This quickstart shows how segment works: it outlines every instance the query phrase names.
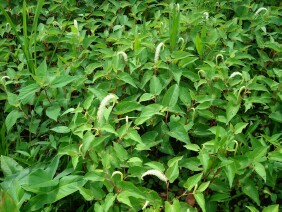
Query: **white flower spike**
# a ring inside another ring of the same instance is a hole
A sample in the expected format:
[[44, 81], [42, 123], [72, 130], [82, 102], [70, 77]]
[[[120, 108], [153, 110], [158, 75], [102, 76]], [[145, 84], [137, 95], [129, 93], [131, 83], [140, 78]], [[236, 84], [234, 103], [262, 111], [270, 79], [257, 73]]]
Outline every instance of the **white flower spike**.
[[264, 10], [264, 11], [268, 12], [268, 9], [264, 8], [266, 7], [262, 7], [260, 8], [255, 12], [255, 16], [258, 16], [260, 12]]
[[161, 172], [157, 170], [153, 169], [146, 171], [141, 177], [142, 181], [144, 177], [148, 175], [152, 175], [157, 177], [158, 178], [162, 181], [166, 183], [168, 182], [168, 180], [166, 176]]
[[97, 116], [99, 125], [101, 125], [101, 124], [103, 120], [103, 116], [104, 110], [105, 110], [107, 105], [111, 102], [115, 102], [118, 98], [115, 94], [110, 94], [106, 96], [102, 101], [98, 109]]
[[164, 44], [162, 41], [161, 43], [159, 43], [157, 47], [155, 52], [154, 63], [157, 63], [159, 59], [159, 56], [161, 48], [162, 46], [163, 48]]
[[123, 51], [120, 51], [116, 54], [118, 55], [122, 55], [123, 58], [126, 63], [128, 60], [127, 54]]
[[74, 26], [77, 30], [77, 36], [80, 36], [78, 25], [78, 23], [76, 19], [74, 19]]
[[205, 18], [206, 21], [209, 20], [209, 13], [208, 12], [204, 12], [203, 14]]

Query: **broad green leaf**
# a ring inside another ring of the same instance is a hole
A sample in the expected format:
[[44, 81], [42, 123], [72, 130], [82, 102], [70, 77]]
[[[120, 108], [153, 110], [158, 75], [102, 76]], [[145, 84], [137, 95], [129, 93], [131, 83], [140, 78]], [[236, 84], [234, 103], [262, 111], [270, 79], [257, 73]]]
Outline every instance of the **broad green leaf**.
[[269, 118], [277, 122], [282, 123], [282, 115], [281, 111], [277, 111], [272, 113], [269, 115]]
[[143, 106], [136, 102], [132, 101], [122, 101], [120, 102], [116, 105], [114, 113], [118, 115], [125, 114], [135, 110], [141, 110]]
[[141, 102], [151, 100], [156, 97], [155, 96], [155, 95], [148, 93], [143, 93], [139, 100], [139, 102]]
[[129, 130], [128, 128], [127, 134], [125, 138], [129, 138], [137, 142], [142, 144], [143, 143], [141, 138], [137, 130], [136, 130], [132, 128], [130, 128]]
[[165, 174], [168, 179], [169, 179], [170, 183], [172, 183], [178, 178], [179, 174], [179, 167], [178, 165], [179, 161], [184, 157], [182, 156], [178, 156], [180, 157], [175, 157], [169, 160], [168, 163], [168, 167], [169, 167], [166, 172]]
[[14, 174], [24, 169], [23, 168], [23, 167], [17, 163], [14, 159], [7, 156], [1, 155], [1, 169], [3, 172], [4, 176], [6, 176], [6, 177], [10, 175]]
[[51, 81], [50, 86], [52, 88], [59, 88], [63, 87], [72, 82], [76, 79], [76, 77], [67, 75], [63, 76], [58, 76], [53, 80]]
[[145, 163], [145, 165], [150, 167], [151, 169], [155, 169], [160, 171], [163, 172], [165, 171], [165, 168], [163, 164], [159, 162], [155, 161], [150, 161], [152, 162]]
[[155, 95], [159, 95], [161, 92], [163, 88], [162, 89], [162, 85], [159, 78], [157, 76], [153, 76], [151, 80], [150, 81], [150, 93]]
[[196, 201], [199, 205], [203, 212], [207, 211], [206, 210], [205, 200], [204, 195], [202, 192], [196, 191], [194, 194], [195, 199]]
[[232, 187], [234, 178], [236, 173], [236, 165], [234, 161], [227, 160], [228, 162], [226, 166], [224, 166], [224, 170], [228, 179], [229, 184], [230, 188]]
[[174, 51], [171, 55], [172, 58], [177, 59], [181, 59], [185, 58], [189, 56], [194, 56], [188, 52], [184, 51]]
[[276, 205], [271, 205], [266, 207], [261, 211], [263, 212], [279, 212], [279, 204], [274, 204]]
[[258, 212], [260, 211], [255, 208], [256, 207], [250, 206], [246, 206], [246, 208], [247, 208], [252, 212]]
[[131, 85], [136, 88], [137, 88], [136, 82], [135, 81], [128, 73], [124, 72], [123, 72], [119, 74], [118, 77], [118, 78], [126, 83]]
[[170, 122], [169, 125], [170, 130], [167, 134], [176, 139], [185, 143], [185, 144], [189, 144], [190, 143], [190, 139], [187, 132], [182, 124], [177, 122]]
[[55, 132], [64, 134], [65, 133], [69, 133], [70, 131], [70, 129], [66, 126], [58, 126], [51, 129], [51, 130]]
[[19, 110], [14, 110], [10, 112], [7, 116], [5, 120], [6, 127], [7, 131], [10, 131], [12, 128], [16, 123], [19, 117], [20, 118], [24, 116], [24, 113], [22, 112], [17, 111]]
[[201, 162], [201, 163], [203, 167], [204, 173], [207, 171], [210, 159], [210, 157], [208, 153], [204, 150], [200, 151], [200, 152], [198, 157]]
[[109, 210], [113, 205], [117, 195], [116, 194], [114, 195], [113, 193], [109, 193], [106, 197], [105, 199], [104, 210], [105, 212], [109, 211]]
[[256, 162], [252, 165], [254, 165], [254, 169], [261, 178], [262, 176], [262, 178], [265, 182], [266, 184], [266, 172], [265, 167], [260, 163]]
[[178, 100], [179, 94], [179, 85], [175, 84], [176, 85], [171, 86], [167, 91], [164, 96], [162, 101], [162, 105], [166, 107], [170, 107], [171, 108], [175, 106]]
[[208, 181], [203, 183], [198, 187], [198, 189], [197, 190], [201, 192], [204, 192], [206, 190], [210, 183], [210, 181]]
[[180, 204], [178, 199], [174, 199], [172, 204], [171, 204], [167, 201], [165, 201], [165, 212], [180, 212], [181, 210]]
[[255, 185], [252, 181], [249, 180], [247, 181], [243, 184], [242, 185], [242, 189], [243, 193], [244, 193], [248, 196], [255, 202], [258, 204], [256, 205], [260, 205], [259, 194], [257, 189]]
[[184, 68], [188, 65], [196, 61], [197, 59], [198, 61], [198, 57], [189, 57], [185, 58], [181, 60], [180, 59], [179, 66], [182, 68]]
[[57, 104], [54, 105], [49, 107], [48, 107], [46, 111], [46, 114], [49, 118], [54, 120], [57, 121], [58, 115], [59, 117], [61, 111], [61, 107]]
[[249, 123], [239, 122], [241, 123], [237, 123], [234, 128], [234, 134], [238, 134], [242, 132], [242, 131], [248, 124]]
[[197, 34], [195, 40], [195, 44], [197, 51], [200, 56], [201, 58], [203, 54], [204, 45], [202, 39], [199, 34]]
[[1, 198], [0, 201], [0, 211], [5, 212], [19, 212], [17, 205], [15, 201], [8, 193], [9, 192], [3, 191], [1, 188], [0, 193]]
[[38, 84], [42, 86], [46, 82], [50, 79], [48, 77], [48, 73], [46, 60], [45, 58], [37, 68], [35, 71], [35, 75], [33, 77]]
[[94, 70], [100, 67], [102, 67], [102, 63], [92, 63], [88, 65], [87, 65], [85, 69], [86, 74], [88, 74], [88, 75], [93, 73]]
[[196, 144], [188, 144], [184, 145], [185, 148], [189, 150], [198, 152], [200, 149], [200, 147]]
[[71, 176], [66, 176], [62, 178], [61, 179], [58, 185], [58, 186], [55, 187], [46, 192], [41, 193], [31, 198], [25, 208], [30, 211], [42, 209], [45, 204], [50, 204], [55, 202], [79, 190], [79, 187], [81, 187], [86, 183], [86, 179], [85, 181], [82, 176], [74, 175], [69, 175]]
[[84, 199], [88, 201], [92, 201], [94, 198], [93, 192], [89, 189], [83, 188], [85, 187], [81, 187], [79, 188], [79, 192], [83, 197]]
[[226, 112], [227, 122], [228, 122], [236, 115], [240, 108], [240, 104], [233, 104], [233, 102], [228, 102], [227, 106], [226, 107]]
[[19, 96], [20, 101], [21, 99], [22, 104], [25, 104], [30, 102], [35, 97], [35, 93], [39, 91], [40, 90], [40, 86], [36, 83], [34, 83], [23, 87], [18, 91], [20, 91]]
[[184, 187], [188, 189], [190, 191], [201, 181], [203, 174], [204, 173], [199, 173], [197, 174], [192, 176], [188, 178], [184, 185]]
[[128, 152], [124, 149], [122, 145], [116, 142], [114, 142], [113, 147], [114, 145], [114, 149], [118, 158], [122, 161], [124, 161], [128, 159]]
[[153, 116], [157, 114], [161, 115], [160, 111], [163, 107], [162, 105], [156, 104], [152, 104], [147, 106], [145, 106], [140, 115], [140, 117], [139, 117], [135, 120], [135, 124], [137, 125], [141, 125], [142, 124], [152, 117]]

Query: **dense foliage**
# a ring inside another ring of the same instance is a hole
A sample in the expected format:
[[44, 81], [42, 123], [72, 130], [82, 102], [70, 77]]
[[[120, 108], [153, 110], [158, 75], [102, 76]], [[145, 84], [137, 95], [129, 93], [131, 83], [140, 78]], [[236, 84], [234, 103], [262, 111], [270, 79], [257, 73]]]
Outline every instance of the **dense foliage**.
[[35, 0], [17, 1], [3, 0], [0, 4], [0, 93], [1, 211], [158, 211], [255, 211], [273, 212], [281, 210], [282, 188], [282, 130], [282, 4], [277, 1], [255, 1], [251, 0], [215, 1], [193, 0], [176, 2], [151, 0], [106, 1], [84, 0]]

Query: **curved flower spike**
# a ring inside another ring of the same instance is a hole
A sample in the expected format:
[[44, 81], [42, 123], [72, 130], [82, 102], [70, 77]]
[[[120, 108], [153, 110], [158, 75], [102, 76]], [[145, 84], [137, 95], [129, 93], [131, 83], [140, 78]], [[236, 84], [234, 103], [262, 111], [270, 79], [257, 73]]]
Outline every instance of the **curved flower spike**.
[[123, 58], [126, 63], [128, 60], [127, 54], [123, 51], [120, 51], [116, 54], [118, 55], [122, 55]]
[[218, 54], [216, 57], [216, 65], [218, 65], [218, 59], [220, 56], [223, 62], [224, 60], [224, 56], [222, 54]]
[[98, 109], [97, 116], [99, 125], [101, 125], [101, 124], [103, 120], [103, 116], [104, 110], [105, 110], [107, 105], [111, 102], [114, 102], [115, 103], [118, 98], [115, 94], [110, 94], [106, 96], [102, 101]]
[[209, 20], [209, 13], [208, 12], [204, 12], [203, 14], [205, 18], [206, 21]]
[[168, 180], [166, 176], [161, 172], [158, 170], [153, 169], [146, 171], [141, 177], [142, 181], [144, 177], [148, 175], [152, 175], [157, 177], [158, 178], [162, 181], [166, 183], [168, 182]]
[[164, 44], [162, 41], [161, 43], [159, 43], [157, 47], [155, 52], [154, 63], [157, 63], [159, 59], [159, 56], [161, 48], [162, 46], [163, 48]]
[[114, 171], [111, 176], [113, 179], [113, 175], [114, 177], [117, 173], [118, 174], [121, 176], [121, 181], [123, 178], [123, 174], [119, 171]]
[[264, 10], [264, 11], [268, 12], [268, 9], [264, 7], [259, 8], [255, 13], [255, 16], [258, 16], [260, 12]]

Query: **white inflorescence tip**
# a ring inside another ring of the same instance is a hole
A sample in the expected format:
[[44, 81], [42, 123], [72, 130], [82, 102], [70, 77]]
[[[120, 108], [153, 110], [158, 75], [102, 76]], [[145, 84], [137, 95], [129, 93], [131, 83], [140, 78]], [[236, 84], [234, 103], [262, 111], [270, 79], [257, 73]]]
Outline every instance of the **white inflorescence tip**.
[[97, 116], [99, 125], [100, 124], [102, 123], [104, 110], [105, 110], [107, 105], [111, 102], [115, 102], [118, 98], [117, 96], [113, 94], [110, 94], [106, 96], [102, 101], [98, 109]]
[[157, 63], [159, 59], [159, 57], [160, 51], [162, 46], [164, 46], [164, 43], [162, 42], [160, 43], [159, 43], [156, 49], [155, 54], [154, 62]]
[[122, 55], [123, 58], [126, 63], [128, 60], [127, 54], [123, 51], [120, 51], [116, 54], [118, 55]]
[[255, 16], [258, 16], [259, 13], [264, 10], [264, 11], [268, 12], [268, 10], [264, 7], [259, 8], [255, 13]]
[[166, 183], [167, 183], [168, 180], [166, 176], [161, 172], [157, 170], [153, 169], [146, 171], [141, 177], [142, 181], [144, 177], [148, 175], [152, 175], [157, 177], [158, 178], [162, 181]]

